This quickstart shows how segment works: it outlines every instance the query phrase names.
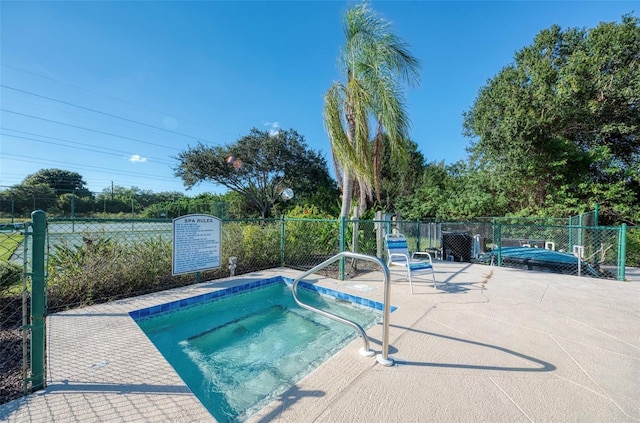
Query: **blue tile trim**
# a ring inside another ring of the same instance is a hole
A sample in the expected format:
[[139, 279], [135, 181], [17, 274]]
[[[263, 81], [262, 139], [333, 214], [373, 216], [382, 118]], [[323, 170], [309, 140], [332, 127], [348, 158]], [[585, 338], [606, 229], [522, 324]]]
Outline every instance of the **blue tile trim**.
[[[258, 281], [254, 281], [243, 285], [236, 286], [170, 302], [128, 312], [130, 316], [133, 320], [138, 320], [152, 316], [203, 302], [212, 301], [229, 295], [283, 282], [290, 286], [292, 286], [294, 279], [282, 276], [278, 276]], [[316, 285], [302, 281], [298, 285], [305, 289], [316, 292], [322, 295], [333, 297], [359, 305], [376, 309], [381, 311], [384, 308], [382, 303], [342, 292]], [[396, 311], [397, 307], [391, 306], [390, 312]]]
[[[298, 286], [309, 290], [317, 292], [322, 295], [333, 297], [356, 304], [382, 311], [384, 307], [384, 304], [377, 301], [371, 300], [331, 289], [309, 283], [303, 280], [299, 282]], [[286, 277], [281, 277], [288, 285], [292, 285], [294, 280]], [[394, 312], [398, 308], [395, 306], [390, 306], [390, 312]]]

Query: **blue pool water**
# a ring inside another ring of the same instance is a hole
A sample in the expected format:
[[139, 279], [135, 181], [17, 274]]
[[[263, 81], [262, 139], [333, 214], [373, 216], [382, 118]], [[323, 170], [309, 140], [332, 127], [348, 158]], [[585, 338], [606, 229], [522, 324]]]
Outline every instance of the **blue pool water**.
[[[352, 328], [299, 307], [292, 298], [291, 290], [283, 277], [267, 280], [136, 311], [129, 313], [145, 333], [214, 417], [220, 422], [242, 421], [282, 393], [358, 336]], [[382, 304], [302, 282], [298, 291], [302, 301], [354, 321], [366, 329], [382, 319]]]

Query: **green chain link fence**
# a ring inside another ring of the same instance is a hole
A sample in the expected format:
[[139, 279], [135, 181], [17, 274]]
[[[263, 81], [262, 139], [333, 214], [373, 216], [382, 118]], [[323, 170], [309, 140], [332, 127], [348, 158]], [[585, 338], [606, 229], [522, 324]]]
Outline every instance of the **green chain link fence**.
[[460, 262], [469, 262], [549, 272], [618, 280], [625, 280], [626, 236], [626, 225], [614, 227], [574, 225], [575, 222], [597, 223], [596, 213], [588, 213], [577, 218], [564, 219], [565, 225], [556, 224], [561, 220], [497, 219], [492, 222], [450, 222], [432, 223], [414, 222], [397, 222], [392, 226], [406, 235], [411, 250], [419, 250], [432, 252], [435, 258]]
[[45, 281], [44, 256], [45, 223], [43, 212], [34, 212], [31, 222], [18, 222], [0, 225], [0, 404], [42, 388], [45, 384], [45, 329], [44, 325], [45, 307], [45, 296], [44, 285]]
[[526, 269], [610, 279], [625, 280], [625, 225], [617, 227], [553, 226], [506, 225], [497, 224], [494, 231], [495, 244], [492, 252], [481, 256], [478, 260], [491, 261], [498, 265]]
[[640, 227], [636, 226], [629, 226], [627, 229], [627, 245], [626, 256], [625, 256], [627, 265], [633, 267], [640, 268]]
[[[71, 219], [49, 218], [45, 225], [43, 212], [39, 212], [41, 223], [8, 224], [0, 228], [0, 251], [2, 270], [0, 297], [1, 356], [0, 378], [2, 388], [0, 404], [43, 386], [42, 371], [31, 372], [32, 368], [44, 367], [38, 356], [31, 353], [34, 345], [44, 353], [44, 346], [37, 343], [44, 339], [44, 315], [72, 308], [130, 297], [192, 284], [200, 280], [216, 280], [230, 275], [230, 259], [235, 258], [235, 275], [283, 266], [303, 271], [312, 268], [343, 250], [384, 257], [384, 233], [398, 231], [406, 235], [410, 250], [431, 251], [436, 259], [472, 262], [624, 280], [626, 227], [579, 226], [569, 220], [559, 221], [488, 220], [476, 222], [436, 222], [380, 220], [295, 219], [223, 219], [221, 237], [221, 267], [201, 274], [172, 275], [172, 221], [165, 219]], [[324, 275], [338, 279], [348, 279], [360, 273], [377, 270], [363, 263], [343, 259], [324, 269]], [[43, 289], [45, 272], [34, 272], [33, 267], [46, 267], [46, 295], [37, 296], [47, 304], [40, 316], [33, 311], [43, 305], [29, 295], [32, 289]], [[553, 253], [573, 261], [549, 263], [534, 254], [542, 252]], [[511, 247], [534, 255], [530, 257], [509, 256]], [[42, 249], [42, 262], [31, 252]], [[41, 225], [41, 238], [35, 236]]]
[[27, 306], [28, 296], [25, 265], [27, 266], [25, 246], [29, 244], [25, 240], [28, 224], [3, 224], [0, 229], [0, 374], [0, 398], [5, 402], [19, 397], [26, 393], [26, 388], [22, 382], [26, 379], [28, 346], [27, 340], [28, 332], [23, 328], [27, 323], [28, 308]]

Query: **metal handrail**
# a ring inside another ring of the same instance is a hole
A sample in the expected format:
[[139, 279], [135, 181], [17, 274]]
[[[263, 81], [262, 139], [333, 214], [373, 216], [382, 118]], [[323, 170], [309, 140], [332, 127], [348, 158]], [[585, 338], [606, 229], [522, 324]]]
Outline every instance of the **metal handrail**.
[[377, 356], [377, 361], [384, 366], [392, 366], [394, 361], [388, 358], [389, 317], [390, 315], [390, 272], [386, 264], [382, 260], [377, 257], [345, 251], [337, 254], [309, 270], [296, 278], [293, 283], [292, 288], [292, 292], [294, 299], [299, 306], [352, 327], [358, 331], [364, 342], [364, 346], [360, 350], [361, 355], [372, 356], [375, 354], [369, 347], [369, 340], [363, 328], [355, 322], [314, 307], [304, 303], [299, 299], [297, 292], [297, 284], [304, 278], [324, 268], [342, 258], [346, 257], [375, 262], [379, 264], [384, 274], [384, 294], [383, 317], [383, 339], [382, 354]]

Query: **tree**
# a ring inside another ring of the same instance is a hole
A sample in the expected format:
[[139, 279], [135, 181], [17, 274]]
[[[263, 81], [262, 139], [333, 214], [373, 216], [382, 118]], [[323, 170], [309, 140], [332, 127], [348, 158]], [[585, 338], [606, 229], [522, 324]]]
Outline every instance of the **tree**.
[[602, 23], [592, 30], [574, 29], [562, 31], [557, 25], [542, 31], [536, 36], [533, 44], [517, 52], [514, 63], [505, 67], [481, 89], [472, 107], [465, 115], [464, 126], [466, 134], [475, 139], [470, 149], [473, 159], [500, 181], [504, 196], [510, 200], [509, 208], [515, 211], [527, 210], [532, 214], [551, 207], [565, 215], [580, 212], [597, 201], [605, 213], [615, 210], [626, 210], [619, 218], [627, 220], [639, 215], [640, 193], [640, 143], [638, 137], [640, 127], [640, 20], [627, 14], [620, 24]]
[[444, 163], [430, 163], [424, 169], [422, 174], [420, 183], [412, 194], [403, 198], [399, 198], [396, 204], [396, 212], [400, 214], [404, 219], [421, 220], [428, 218], [442, 217], [442, 212], [443, 202], [446, 201], [446, 182], [449, 177], [445, 167]]
[[[141, 211], [158, 204], [164, 204], [177, 201], [184, 197], [184, 194], [177, 192], [165, 191], [156, 193], [150, 190], [146, 190], [135, 186], [128, 188], [117, 185], [113, 185], [102, 189], [96, 196], [95, 202], [97, 210], [107, 213], [128, 213]], [[144, 216], [147, 217], [158, 217], [160, 212], [157, 206]]]
[[406, 140], [406, 153], [403, 155], [398, 154], [392, 155], [387, 143], [383, 144], [383, 157], [381, 169], [381, 180], [379, 192], [380, 206], [385, 210], [389, 212], [395, 211], [396, 204], [404, 198], [413, 194], [420, 185], [422, 176], [425, 166], [425, 159], [423, 154], [419, 151], [416, 143], [410, 140]]
[[126, 188], [126, 187], [116, 185], [105, 188], [96, 197], [96, 208], [106, 213], [131, 213], [141, 209], [137, 199], [137, 195], [141, 190], [137, 187]]
[[196, 146], [180, 153], [177, 158], [179, 162], [174, 174], [182, 179], [186, 187], [190, 188], [199, 183], [206, 181], [214, 182], [240, 194], [257, 210], [262, 217], [269, 217], [275, 203], [283, 201], [280, 195], [285, 188], [290, 188], [294, 191], [296, 199], [309, 198], [320, 190], [327, 190], [337, 193], [335, 183], [329, 174], [325, 160], [319, 153], [308, 149], [304, 137], [293, 130], [282, 130], [275, 134], [253, 128], [248, 135], [242, 137], [230, 145], [209, 147], [201, 143]]
[[66, 215], [75, 216], [92, 212], [95, 209], [96, 205], [95, 199], [91, 196], [78, 196], [74, 193], [65, 193], [58, 196], [57, 204], [57, 208], [62, 211]]
[[56, 204], [57, 198], [55, 194], [55, 190], [46, 184], [19, 184], [10, 187], [2, 192], [2, 200], [3, 204], [2, 211], [12, 212], [18, 215], [27, 216], [33, 211], [39, 209], [46, 210]]
[[222, 198], [228, 206], [229, 210], [229, 216], [232, 218], [251, 218], [260, 217], [260, 215], [249, 199], [238, 192], [234, 191], [229, 191], [223, 195]]
[[[417, 83], [419, 76], [419, 65], [417, 59], [411, 55], [404, 41], [390, 31], [390, 24], [370, 10], [367, 4], [360, 4], [348, 10], [344, 19], [345, 46], [339, 59], [344, 72], [344, 82], [334, 82], [325, 95], [324, 116], [325, 124], [330, 140], [336, 174], [341, 181], [342, 195], [341, 216], [349, 216], [355, 180], [359, 188], [361, 210], [365, 205], [366, 197], [371, 197], [373, 188], [380, 194], [380, 177], [383, 153], [382, 145], [386, 140], [393, 155], [405, 150], [409, 123], [403, 100], [402, 83]], [[376, 124], [375, 132], [370, 129], [371, 122]]]
[[87, 195], [91, 194], [85, 188], [86, 183], [80, 174], [75, 172], [52, 168], [53, 169], [42, 169], [33, 174], [28, 175], [22, 182], [25, 185], [34, 185], [43, 184], [55, 189], [56, 195], [60, 195], [64, 193], [72, 193], [74, 190], [81, 195]]
[[496, 181], [488, 171], [476, 167], [471, 163], [460, 161], [446, 166], [443, 162], [426, 164], [420, 180], [416, 185], [412, 192], [398, 198], [396, 202], [396, 212], [406, 219], [417, 220], [433, 219], [448, 220], [467, 219], [485, 216], [502, 216], [508, 212], [507, 201]]

